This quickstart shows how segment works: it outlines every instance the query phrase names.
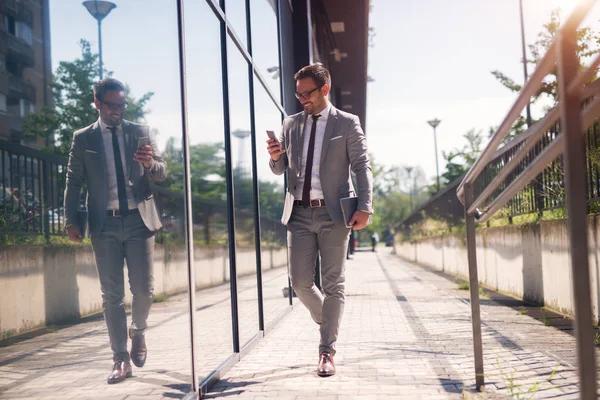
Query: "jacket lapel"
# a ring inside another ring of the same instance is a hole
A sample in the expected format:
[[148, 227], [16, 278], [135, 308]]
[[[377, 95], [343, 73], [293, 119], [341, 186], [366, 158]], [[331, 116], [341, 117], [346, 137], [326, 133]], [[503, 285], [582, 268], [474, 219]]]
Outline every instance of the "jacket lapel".
[[102, 162], [97, 168], [101, 168], [105, 181], [108, 182], [107, 175], [108, 175], [106, 165], [106, 157], [104, 143], [101, 128], [99, 121], [96, 121], [92, 127], [90, 134], [89, 144], [92, 151], [96, 151], [99, 155]]
[[336, 125], [338, 117], [337, 110], [335, 107], [331, 106], [330, 113], [328, 117], [325, 131], [324, 135], [320, 159], [320, 165], [323, 165], [328, 149], [330, 143], [330, 139], [331, 139], [335, 130]]

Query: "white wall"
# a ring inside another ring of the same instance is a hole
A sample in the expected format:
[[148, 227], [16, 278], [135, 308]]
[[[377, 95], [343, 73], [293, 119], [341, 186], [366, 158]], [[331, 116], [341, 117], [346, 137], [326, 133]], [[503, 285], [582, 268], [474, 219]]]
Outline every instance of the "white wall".
[[[90, 246], [10, 246], [0, 250], [0, 333], [15, 332], [23, 332], [39, 326], [49, 325], [62, 320], [83, 316], [103, 310], [100, 288], [92, 250]], [[187, 290], [187, 255], [185, 248], [156, 245], [155, 250], [154, 277], [154, 295], [174, 293]], [[198, 289], [217, 285], [229, 280], [228, 248], [221, 247], [196, 246], [194, 250], [196, 285]], [[263, 249], [262, 256], [262, 264], [263, 270], [287, 266], [287, 250], [283, 247]], [[250, 249], [238, 248], [236, 255], [238, 277], [255, 273], [256, 265], [254, 248]], [[131, 295], [128, 289], [127, 271], [125, 267], [126, 302], [130, 303]]]
[[[477, 231], [477, 259], [479, 281], [486, 286], [557, 310], [570, 315], [574, 314], [572, 295], [572, 286], [567, 223], [566, 219], [557, 221], [544, 221], [539, 224], [486, 228]], [[396, 254], [404, 259], [467, 278], [468, 274], [467, 254], [464, 236], [450, 234], [420, 239], [413, 242], [395, 243]], [[588, 221], [590, 277], [594, 318], [598, 319], [600, 282], [598, 278], [600, 269], [600, 238], [598, 232], [598, 216], [590, 216]]]

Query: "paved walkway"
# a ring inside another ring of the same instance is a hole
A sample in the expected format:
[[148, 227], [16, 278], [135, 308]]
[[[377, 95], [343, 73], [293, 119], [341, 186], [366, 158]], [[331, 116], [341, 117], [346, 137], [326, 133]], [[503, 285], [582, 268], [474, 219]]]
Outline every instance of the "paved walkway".
[[[112, 355], [104, 322], [101, 315], [87, 322], [67, 327], [56, 327], [56, 332], [47, 334], [0, 349], [0, 399], [162, 399], [183, 398], [188, 391], [191, 380], [191, 360], [189, 352], [189, 321], [187, 307], [187, 294], [170, 297], [167, 301], [154, 304], [150, 314], [147, 341], [149, 352], [147, 363], [143, 369], [133, 368], [133, 378], [117, 385], [106, 385], [106, 379], [112, 366]], [[232, 351], [231, 311], [229, 283], [198, 292], [196, 308], [197, 361], [198, 375], [203, 377], [211, 373]], [[238, 280], [240, 343], [245, 343], [253, 337], [258, 330], [256, 276], [252, 275]], [[287, 268], [280, 268], [263, 272], [263, 291], [266, 326], [289, 308], [288, 301], [282, 294], [282, 288], [287, 285]]]
[[[318, 330], [303, 306], [296, 307], [207, 394], [207, 398], [369, 399], [374, 398], [461, 398], [463, 390], [474, 385], [470, 315], [468, 292], [459, 290], [456, 284], [436, 274], [405, 262], [390, 254], [390, 248], [380, 247], [378, 253], [357, 252], [347, 266], [347, 298], [336, 358], [337, 376], [323, 379], [316, 376]], [[190, 366], [185, 295], [181, 295], [154, 305], [148, 334], [149, 358], [144, 369], [134, 369], [134, 377], [121, 384], [108, 386], [105, 382], [110, 366], [110, 351], [103, 320], [96, 319], [0, 349], [0, 399], [141, 399], [182, 398], [189, 389]], [[498, 393], [521, 398], [578, 398], [574, 337], [490, 300], [482, 300], [482, 311], [486, 382], [488, 388]], [[229, 292], [227, 284], [198, 292], [197, 317], [200, 376], [205, 376], [231, 353], [231, 338]], [[239, 281], [241, 343], [250, 339], [256, 330], [255, 277], [247, 277]], [[287, 281], [285, 268], [265, 273], [265, 319], [272, 321], [288, 307], [280, 291]]]
[[[470, 311], [467, 291], [458, 290], [457, 285], [441, 276], [400, 260], [386, 248], [380, 247], [377, 254], [357, 252], [347, 269], [347, 303], [335, 359], [338, 373], [332, 378], [319, 378], [316, 374], [318, 332], [304, 307], [298, 307], [244, 359], [232, 368], [224, 379], [214, 386], [206, 398], [233, 398], [256, 399], [264, 398], [329, 399], [412, 398], [435, 399], [461, 398], [463, 390], [469, 390], [474, 384]], [[486, 383], [489, 390], [516, 398], [578, 398], [574, 338], [568, 334], [495, 302], [482, 300], [482, 310]]]

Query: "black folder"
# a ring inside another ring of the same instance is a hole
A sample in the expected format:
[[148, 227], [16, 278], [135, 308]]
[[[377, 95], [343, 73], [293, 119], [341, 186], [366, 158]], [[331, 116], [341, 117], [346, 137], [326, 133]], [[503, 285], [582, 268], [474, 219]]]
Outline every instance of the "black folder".
[[357, 209], [358, 205], [358, 199], [355, 195], [350, 197], [340, 198], [340, 204], [346, 228], [351, 228], [350, 221]]

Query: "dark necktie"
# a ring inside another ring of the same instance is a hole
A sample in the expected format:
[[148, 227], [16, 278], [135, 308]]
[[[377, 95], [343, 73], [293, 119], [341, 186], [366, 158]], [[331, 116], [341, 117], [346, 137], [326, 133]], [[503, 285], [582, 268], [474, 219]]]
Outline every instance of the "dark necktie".
[[303, 191], [302, 194], [302, 205], [305, 209], [310, 206], [310, 200], [311, 182], [312, 172], [314, 153], [314, 148], [316, 132], [317, 121], [320, 115], [313, 115], [312, 118], [313, 120], [309, 142], [308, 149], [305, 171]]
[[118, 139], [116, 133], [117, 127], [108, 127], [112, 134], [112, 140], [114, 156], [115, 164], [115, 170], [117, 182], [118, 192], [119, 206], [119, 210], [121, 214], [125, 214], [128, 210], [128, 203], [126, 191], [124, 172]]

